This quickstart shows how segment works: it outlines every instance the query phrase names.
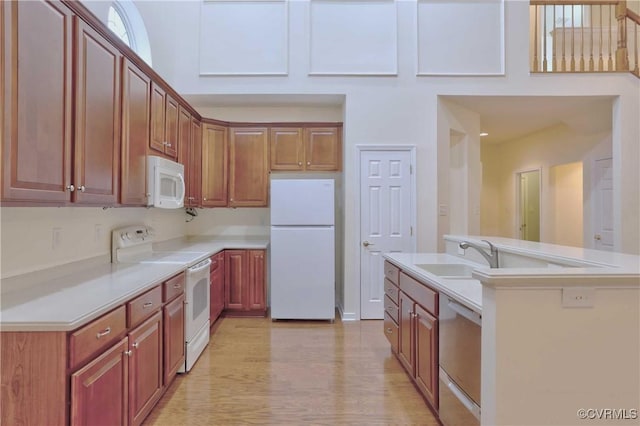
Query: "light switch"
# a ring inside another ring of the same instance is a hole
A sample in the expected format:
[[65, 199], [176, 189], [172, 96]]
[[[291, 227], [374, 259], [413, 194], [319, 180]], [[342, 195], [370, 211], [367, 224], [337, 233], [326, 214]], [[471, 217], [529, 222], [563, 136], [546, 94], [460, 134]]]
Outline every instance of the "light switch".
[[594, 305], [595, 289], [590, 287], [569, 287], [562, 289], [562, 306], [569, 308], [592, 308]]

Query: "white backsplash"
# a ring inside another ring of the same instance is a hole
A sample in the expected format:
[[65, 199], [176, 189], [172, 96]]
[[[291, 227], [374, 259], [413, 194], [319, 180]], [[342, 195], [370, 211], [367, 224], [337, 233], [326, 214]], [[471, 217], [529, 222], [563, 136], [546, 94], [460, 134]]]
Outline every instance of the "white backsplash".
[[191, 236], [239, 237], [269, 237], [270, 233], [270, 208], [214, 208], [212, 209], [198, 209], [198, 216], [187, 224], [187, 234]]
[[[186, 235], [186, 215], [183, 209], [171, 210], [164, 210], [152, 208], [110, 208], [106, 209], [90, 207], [2, 207], [0, 211], [1, 232], [0, 277], [5, 278], [12, 276], [100, 256], [109, 257], [111, 248], [111, 230], [118, 227], [135, 224], [147, 224], [155, 229], [157, 242]], [[57, 235], [57, 241], [54, 245], [54, 228]]]

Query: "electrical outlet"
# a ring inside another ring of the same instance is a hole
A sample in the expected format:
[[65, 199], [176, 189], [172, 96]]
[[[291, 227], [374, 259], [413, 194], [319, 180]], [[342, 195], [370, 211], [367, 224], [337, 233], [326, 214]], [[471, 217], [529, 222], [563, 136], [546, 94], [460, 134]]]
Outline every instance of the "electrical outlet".
[[562, 306], [570, 308], [591, 308], [594, 306], [595, 288], [579, 287], [562, 288]]
[[448, 205], [446, 204], [440, 204], [438, 207], [438, 212], [439, 216], [447, 216], [448, 214]]
[[95, 224], [94, 229], [94, 242], [98, 242], [102, 240], [103, 234], [103, 229], [101, 224]]
[[57, 250], [61, 243], [61, 235], [62, 229], [60, 228], [55, 228], [55, 226], [52, 230], [52, 250]]

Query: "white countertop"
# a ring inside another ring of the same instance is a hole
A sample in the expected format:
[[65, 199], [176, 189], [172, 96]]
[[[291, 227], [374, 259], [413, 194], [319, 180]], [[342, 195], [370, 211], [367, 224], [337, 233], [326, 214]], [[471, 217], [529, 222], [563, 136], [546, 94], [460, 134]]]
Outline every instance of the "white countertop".
[[431, 286], [435, 289], [455, 299], [469, 308], [479, 313], [482, 313], [482, 286], [479, 280], [471, 279], [462, 279], [458, 278], [452, 279], [439, 277], [424, 270], [415, 265], [423, 264], [448, 263], [464, 263], [484, 270], [485, 266], [469, 262], [452, 255], [446, 254], [424, 253], [385, 253], [383, 257], [402, 269], [406, 273], [414, 278], [424, 282]]
[[[0, 297], [0, 331], [68, 331], [76, 329], [180, 272], [186, 269], [189, 265], [173, 264], [119, 264], [105, 263], [105, 257], [92, 262], [79, 262], [73, 265], [10, 278], [2, 280]], [[159, 243], [154, 246], [154, 250], [202, 252], [201, 260], [224, 249], [266, 249], [269, 244], [268, 238], [256, 239], [237, 238], [215, 239], [201, 237], [190, 239], [180, 239]]]

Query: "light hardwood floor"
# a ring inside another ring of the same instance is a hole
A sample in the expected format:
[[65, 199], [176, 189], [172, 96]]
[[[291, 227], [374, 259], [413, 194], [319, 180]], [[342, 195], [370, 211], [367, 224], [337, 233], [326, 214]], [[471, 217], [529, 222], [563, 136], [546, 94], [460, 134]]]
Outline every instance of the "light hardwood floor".
[[178, 376], [146, 421], [144, 425], [220, 425], [243, 424], [276, 425], [351, 425], [394, 424], [439, 425], [393, 354], [382, 332], [382, 321], [334, 322], [273, 322], [269, 319], [243, 318], [222, 318], [219, 322], [207, 348], [190, 373]]

